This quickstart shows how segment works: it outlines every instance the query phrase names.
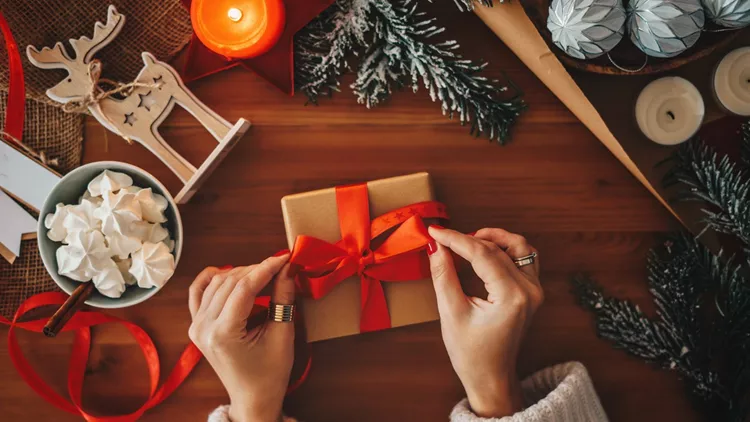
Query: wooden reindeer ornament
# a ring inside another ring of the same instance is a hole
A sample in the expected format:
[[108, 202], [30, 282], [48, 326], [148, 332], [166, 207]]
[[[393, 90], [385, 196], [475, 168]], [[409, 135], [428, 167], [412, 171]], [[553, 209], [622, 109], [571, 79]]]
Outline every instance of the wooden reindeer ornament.
[[[185, 185], [175, 198], [178, 203], [186, 203], [209, 175], [250, 127], [250, 123], [243, 119], [232, 125], [201, 102], [186, 88], [178, 74], [173, 68], [147, 52], [142, 53], [144, 66], [133, 83], [115, 84], [105, 81], [115, 87], [106, 91], [100, 85], [101, 63], [93, 56], [118, 35], [125, 23], [125, 16], [118, 13], [114, 5], [109, 5], [106, 25], [96, 21], [92, 40], [85, 36], [68, 40], [75, 53], [75, 59], [69, 56], [61, 42], [57, 42], [52, 48], [45, 47], [40, 51], [32, 46], [27, 46], [27, 56], [35, 66], [45, 69], [64, 69], [69, 73], [65, 79], [46, 92], [50, 98], [63, 104], [66, 111], [82, 111], [87, 108], [94, 117], [108, 129], [129, 141], [136, 141], [158, 156], [182, 181]], [[171, 112], [175, 104], [179, 104], [195, 117], [218, 141], [218, 145], [197, 169], [174, 150], [161, 136], [158, 131], [159, 126]], [[118, 98], [115, 93], [125, 98]]]

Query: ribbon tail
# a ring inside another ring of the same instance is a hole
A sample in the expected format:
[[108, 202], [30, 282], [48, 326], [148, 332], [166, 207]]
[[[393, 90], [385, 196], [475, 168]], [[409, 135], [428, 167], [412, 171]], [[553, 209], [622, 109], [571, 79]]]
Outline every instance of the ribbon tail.
[[391, 328], [391, 322], [383, 288], [380, 281], [364, 275], [361, 278], [361, 306], [360, 331], [361, 333], [381, 330]]

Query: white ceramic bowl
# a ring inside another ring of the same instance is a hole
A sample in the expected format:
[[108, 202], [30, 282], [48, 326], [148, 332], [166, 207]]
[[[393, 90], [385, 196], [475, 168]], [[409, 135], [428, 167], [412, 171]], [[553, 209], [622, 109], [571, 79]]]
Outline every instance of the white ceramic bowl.
[[[81, 283], [58, 274], [58, 266], [56, 258], [56, 251], [63, 243], [51, 241], [47, 236], [48, 230], [43, 223], [46, 215], [55, 211], [56, 204], [78, 204], [80, 198], [86, 190], [89, 182], [105, 170], [109, 170], [127, 174], [132, 177], [134, 185], [143, 188], [152, 188], [153, 192], [163, 195], [168, 201], [168, 206], [164, 213], [168, 221], [163, 224], [175, 242], [175, 248], [173, 253], [175, 257], [175, 266], [179, 262], [183, 245], [183, 227], [181, 217], [174, 199], [163, 185], [153, 176], [144, 170], [132, 165], [120, 162], [105, 161], [86, 164], [71, 171], [60, 180], [47, 197], [41, 210], [37, 229], [39, 250], [44, 264], [51, 277], [64, 292], [71, 294]], [[121, 297], [115, 299], [101, 295], [97, 290], [85, 303], [94, 307], [103, 308], [121, 308], [131, 306], [142, 302], [155, 295], [159, 288], [144, 289], [136, 286], [129, 286]]]

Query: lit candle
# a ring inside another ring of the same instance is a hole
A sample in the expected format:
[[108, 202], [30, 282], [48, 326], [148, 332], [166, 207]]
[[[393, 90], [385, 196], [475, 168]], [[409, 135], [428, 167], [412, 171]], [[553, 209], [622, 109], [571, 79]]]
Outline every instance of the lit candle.
[[639, 127], [646, 137], [659, 144], [666, 145], [674, 145], [685, 141], [692, 137], [699, 129], [703, 120], [705, 112], [704, 102], [700, 93], [694, 85], [685, 79], [678, 77], [665, 77], [649, 83], [641, 92], [637, 100], [635, 109], [636, 119]]
[[191, 17], [194, 30], [201, 42], [208, 48], [217, 53], [230, 58], [252, 58], [267, 52], [277, 42], [283, 31], [285, 23], [285, 12], [283, 0], [193, 0], [191, 7]]
[[732, 51], [723, 58], [716, 68], [713, 77], [713, 84], [715, 96], [721, 106], [731, 113], [743, 116], [750, 116], [750, 47], [743, 47]]

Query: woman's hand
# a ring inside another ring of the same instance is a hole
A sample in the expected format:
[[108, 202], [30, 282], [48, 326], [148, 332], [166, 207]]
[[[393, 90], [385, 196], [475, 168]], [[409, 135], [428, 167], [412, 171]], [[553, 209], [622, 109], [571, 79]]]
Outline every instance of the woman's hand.
[[[466, 391], [472, 410], [480, 417], [505, 417], [522, 410], [523, 404], [519, 382], [516, 373], [516, 362], [520, 344], [534, 313], [543, 301], [543, 292], [538, 278], [539, 262], [518, 269], [512, 261], [536, 251], [522, 237], [500, 229], [481, 229], [473, 237], [432, 225], [428, 231], [435, 241], [429, 248], [432, 273], [440, 316], [443, 339], [452, 364]], [[451, 250], [471, 263], [476, 274], [481, 278], [488, 293], [487, 299], [465, 296], [450, 253]]]
[[288, 255], [279, 257], [271, 257], [257, 265], [224, 270], [213, 267], [206, 268], [191, 285], [189, 303], [192, 321], [189, 331], [190, 338], [202, 352], [217, 374], [227, 390], [231, 400], [229, 415], [233, 422], [275, 422], [280, 420], [283, 399], [288, 385], [294, 357], [294, 324], [268, 321], [264, 324], [247, 331], [247, 323], [256, 297], [264, 286], [275, 278], [271, 302], [282, 304], [292, 304], [294, 300], [294, 280], [289, 274]]

